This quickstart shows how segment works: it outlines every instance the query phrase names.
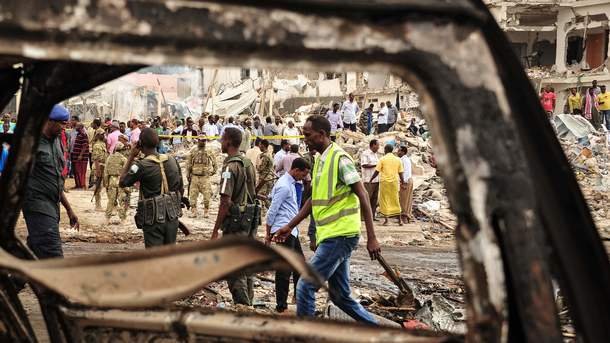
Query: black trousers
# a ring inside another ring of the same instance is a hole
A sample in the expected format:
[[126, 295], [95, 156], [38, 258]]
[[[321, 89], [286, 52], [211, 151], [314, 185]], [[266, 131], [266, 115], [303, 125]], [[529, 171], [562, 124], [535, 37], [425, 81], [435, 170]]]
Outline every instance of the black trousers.
[[[276, 300], [276, 309], [278, 312], [282, 312], [287, 309], [287, 300], [289, 292], [290, 280], [292, 274], [295, 295], [297, 285], [300, 275], [295, 271], [276, 271], [275, 276]], [[293, 251], [304, 257], [299, 239], [291, 234], [284, 242], [278, 244]]]
[[50, 216], [37, 212], [23, 211], [24, 217], [28, 231], [27, 244], [34, 254], [40, 259], [59, 257], [63, 257], [62, 243], [61, 241], [59, 229], [59, 219], [52, 216]]

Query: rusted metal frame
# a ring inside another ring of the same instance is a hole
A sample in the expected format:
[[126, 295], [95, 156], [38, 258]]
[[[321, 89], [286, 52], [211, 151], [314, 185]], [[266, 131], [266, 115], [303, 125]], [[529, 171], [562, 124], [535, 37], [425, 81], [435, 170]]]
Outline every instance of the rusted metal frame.
[[0, 275], [0, 319], [10, 337], [10, 341], [17, 342], [37, 342], [36, 338], [27, 314], [18, 298], [18, 293], [15, 288], [13, 282], [8, 275]]
[[13, 142], [6, 166], [0, 180], [0, 206], [3, 210], [4, 215], [0, 217], [0, 246], [7, 251], [22, 258], [34, 258], [31, 253], [14, 235], [14, 227], [20, 213], [23, 194], [42, 128], [53, 105], [64, 99], [139, 68], [132, 66], [111, 66], [73, 62], [38, 62], [25, 65], [23, 88], [17, 126], [14, 134], [17, 139]]
[[22, 68], [4, 68], [0, 70], [0, 110], [4, 109], [6, 105], [10, 102], [15, 94], [19, 88], [19, 80], [21, 76]]
[[[20, 258], [35, 258], [28, 248], [14, 235], [14, 226], [19, 216], [23, 193], [41, 131], [52, 105], [68, 96], [119, 76], [135, 68], [126, 66], [110, 68], [106, 66], [102, 68], [86, 64], [66, 62], [43, 62], [27, 65], [24, 77], [24, 85], [18, 123], [14, 136], [19, 138], [14, 140], [8, 160], [0, 181], [0, 206], [3, 210], [4, 215], [0, 218], [0, 247]], [[22, 322], [27, 322], [27, 317], [13, 287], [12, 281], [7, 278], [4, 283], [13, 309], [21, 318], [15, 325]], [[52, 339], [57, 342], [59, 331], [55, 313], [46, 306], [41, 306]], [[29, 337], [34, 336], [28, 321], [27, 326]], [[30, 342], [36, 340], [27, 338]]]
[[117, 333], [129, 333], [133, 335], [140, 331], [156, 333], [167, 332], [188, 341], [241, 342], [364, 342], [420, 342], [424, 343], [457, 342], [464, 341], [460, 336], [439, 337], [439, 333], [431, 333], [427, 336], [414, 334], [403, 330], [386, 328], [382, 330], [373, 327], [350, 323], [337, 322], [315, 319], [297, 318], [244, 313], [237, 313], [219, 310], [183, 311], [159, 311], [155, 312], [110, 310], [106, 311], [74, 309], [61, 307], [61, 311], [72, 329], [74, 340], [82, 340], [88, 332], [93, 332], [97, 338], [99, 333], [107, 334], [107, 332], [95, 332], [99, 327]]
[[[215, 50], [221, 50], [222, 47], [217, 47], [219, 46], [213, 47], [215, 46], [209, 46]], [[281, 54], [276, 51], [275, 53], [270, 53], [269, 55], [277, 54], [274, 56], [280, 56]], [[298, 43], [295, 45], [298, 45], [299, 40], [298, 40], [294, 43]], [[237, 49], [233, 51], [235, 52], [239, 50], [240, 49]], [[314, 58], [310, 56], [309, 58], [312, 59]], [[475, 98], [479, 95], [478, 94], [474, 96], [476, 97]], [[301, 59], [303, 59], [302, 55], [300, 58]], [[252, 47], [252, 45], [247, 46], [250, 47]], [[248, 55], [247, 51], [246, 54], [247, 55]], [[364, 17], [366, 17], [365, 14]], [[285, 51], [286, 50], [282, 51], [285, 52]], [[523, 72], [521, 71], [520, 71], [521, 73]], [[339, 14], [340, 16], [340, 13]], [[259, 43], [260, 45], [260, 42]]]
[[[420, 56], [409, 60], [419, 65], [414, 71], [426, 83], [425, 87], [436, 95], [434, 115], [430, 118], [438, 161], [449, 196], [452, 209], [459, 219], [456, 235], [468, 299], [468, 341], [499, 342], [506, 334], [506, 329], [502, 324], [507, 318], [506, 309], [499, 309], [492, 293], [506, 286], [506, 300], [511, 308], [521, 314], [522, 321], [509, 322], [509, 330], [525, 331], [527, 335], [521, 341], [542, 342], [559, 342], [561, 337], [552, 294], [549, 274], [543, 265], [541, 271], [533, 273], [530, 266], [543, 263], [538, 242], [534, 240], [525, 245], [517, 246], [536, 223], [536, 218], [527, 218], [524, 214], [536, 207], [533, 195], [528, 193], [527, 171], [524, 158], [519, 152], [518, 141], [510, 123], [505, 118], [496, 95], [485, 87], [469, 87], [453, 69], [440, 61], [438, 56]], [[494, 254], [501, 272], [511, 276], [500, 282], [494, 279], [493, 263], [482, 257], [487, 254]], [[494, 217], [507, 225], [511, 230], [496, 231]], [[511, 190], [511, 185], [520, 185], [521, 191]], [[550, 316], [551, 328], [544, 325]], [[456, 33], [468, 35], [467, 31], [461, 32]]]
[[[523, 146], [523, 151], [527, 159], [537, 198], [537, 207], [543, 219], [544, 234], [552, 250], [552, 254], [549, 259], [558, 272], [558, 280], [569, 307], [571, 316], [575, 321], [577, 330], [587, 342], [610, 342], [610, 279], [610, 262], [592, 218], [588, 207], [565, 155], [532, 87], [509, 46], [507, 38], [494, 21], [490, 21], [482, 28], [498, 62], [503, 65], [504, 71], [501, 75], [514, 112], [514, 122]], [[510, 87], [516, 84], [524, 87]]]

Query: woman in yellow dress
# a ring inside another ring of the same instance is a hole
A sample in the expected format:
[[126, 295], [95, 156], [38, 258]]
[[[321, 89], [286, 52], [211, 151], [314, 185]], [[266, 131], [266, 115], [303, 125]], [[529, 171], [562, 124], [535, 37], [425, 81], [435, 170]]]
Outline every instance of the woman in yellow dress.
[[385, 218], [383, 225], [387, 225], [389, 217], [397, 217], [399, 225], [402, 225], [401, 210], [399, 198], [400, 182], [404, 182], [403, 178], [403, 165], [399, 157], [393, 154], [393, 145], [387, 144], [384, 148], [385, 155], [379, 161], [371, 180], [380, 175], [379, 192], [379, 211]]

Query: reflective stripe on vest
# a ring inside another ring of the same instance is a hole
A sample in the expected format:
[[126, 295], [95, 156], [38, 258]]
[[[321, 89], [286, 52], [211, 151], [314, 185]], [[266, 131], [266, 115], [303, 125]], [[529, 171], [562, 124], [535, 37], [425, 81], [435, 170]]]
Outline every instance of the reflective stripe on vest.
[[312, 184], [312, 209], [314, 218], [316, 225], [316, 241], [319, 244], [326, 239], [336, 237], [356, 236], [360, 234], [360, 206], [358, 198], [349, 185], [338, 185], [339, 161], [343, 155], [351, 159], [347, 153], [333, 142], [319, 173], [320, 163], [320, 157], [317, 157], [314, 166], [314, 176]]

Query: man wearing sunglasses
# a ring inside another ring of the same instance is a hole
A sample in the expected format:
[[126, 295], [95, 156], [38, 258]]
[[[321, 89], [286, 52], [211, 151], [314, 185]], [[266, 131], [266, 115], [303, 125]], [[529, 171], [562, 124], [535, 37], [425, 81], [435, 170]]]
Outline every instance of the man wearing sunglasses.
[[70, 219], [70, 224], [74, 229], [79, 229], [79, 222], [64, 193], [64, 180], [62, 173], [65, 163], [64, 154], [59, 137], [70, 117], [68, 110], [62, 106], [56, 104], [52, 109], [47, 122], [43, 128], [33, 167], [30, 173], [25, 193], [23, 208], [23, 213], [28, 231], [27, 243], [29, 247], [39, 259], [58, 257], [63, 257], [62, 245], [59, 230], [60, 210], [59, 203], [64, 206]]

